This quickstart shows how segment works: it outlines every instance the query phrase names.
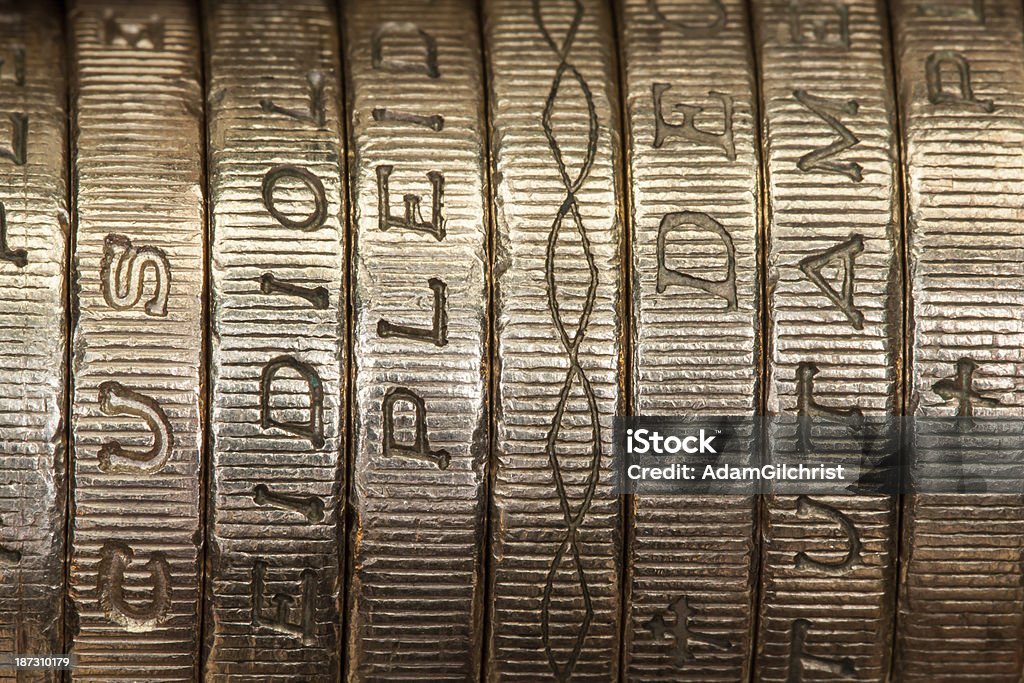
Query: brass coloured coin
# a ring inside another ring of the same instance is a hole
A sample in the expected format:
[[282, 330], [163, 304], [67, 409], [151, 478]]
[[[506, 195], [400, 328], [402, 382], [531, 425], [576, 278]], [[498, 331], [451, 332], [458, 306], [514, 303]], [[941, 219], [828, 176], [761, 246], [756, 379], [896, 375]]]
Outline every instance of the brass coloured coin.
[[[69, 224], [67, 189], [67, 124], [64, 40], [58, 4], [56, 2], [15, 3], [0, 10], [0, 119], [4, 126], [0, 144], [0, 402], [0, 655], [42, 655], [63, 652], [63, 607], [65, 547], [67, 348], [67, 304], [66, 277]], [[39, 680], [56, 681], [59, 673], [46, 671]]]
[[[902, 303], [896, 117], [884, 3], [874, 0], [851, 0], [842, 3], [778, 0], [753, 1], [763, 101], [766, 225], [766, 296], [767, 322], [766, 414], [785, 418], [767, 428], [769, 461], [845, 464], [850, 472], [895, 446], [895, 429], [870, 437], [882, 418], [899, 415], [901, 392]], [[758, 629], [754, 677], [757, 681], [849, 680], [888, 681], [894, 612], [897, 500], [892, 495], [778, 495], [764, 496]]]
[[[746, 6], [739, 1], [671, 0], [620, 0], [620, 45], [622, 50], [630, 206], [632, 284], [631, 295], [632, 412], [637, 416], [752, 416], [760, 411], [761, 299], [759, 208], [760, 175], [756, 83]], [[625, 616], [624, 671], [630, 681], [746, 681], [753, 648], [754, 587], [756, 579], [756, 496], [679, 494], [673, 495], [634, 495], [627, 527], [628, 610]], [[749, 446], [756, 434], [749, 430], [743, 437]]]
[[[1024, 412], [1024, 211], [1024, 42], [1020, 3], [1003, 1], [899, 0], [892, 7], [905, 161], [909, 282], [907, 415], [922, 418], [1020, 417]], [[925, 493], [904, 498], [895, 678], [908, 683], [1018, 682], [1024, 672], [1024, 499], [1019, 495]], [[963, 453], [966, 462], [983, 470], [999, 461], [998, 434], [987, 434], [992, 425], [959, 423], [983, 450]], [[914, 456], [926, 462], [930, 454], [922, 433]], [[1019, 453], [1020, 430], [1010, 444], [1011, 453]]]
[[198, 17], [191, 4], [182, 0], [75, 0], [70, 9], [72, 104], [72, 160], [74, 213], [72, 377], [72, 488], [67, 647], [79, 659], [71, 680], [106, 682], [116, 676], [128, 680], [192, 680], [198, 675], [203, 526], [201, 518], [203, 366], [204, 210], [200, 44]]
[[205, 669], [206, 680], [338, 681], [341, 670], [341, 623], [345, 430], [345, 360], [346, 304], [343, 128], [340, 101], [338, 30], [333, 3], [328, 0], [294, 0], [287, 3], [209, 0], [205, 4], [207, 74], [209, 195], [211, 227], [211, 424], [207, 551]]
[[350, 575], [347, 609], [347, 668], [349, 681], [396, 680], [466, 681], [478, 679], [483, 628], [483, 582], [488, 441], [487, 383], [488, 335], [488, 213], [482, 64], [476, 6], [461, 0], [349, 0], [343, 4], [352, 204], [352, 411]]
[[487, 0], [483, 6], [489, 72], [495, 225], [494, 255], [495, 319], [495, 470], [491, 510], [489, 612], [486, 676], [489, 681], [613, 681], [619, 679], [622, 501], [612, 490], [611, 443], [613, 417], [624, 411], [624, 238], [616, 55], [610, 6], [599, 0]]

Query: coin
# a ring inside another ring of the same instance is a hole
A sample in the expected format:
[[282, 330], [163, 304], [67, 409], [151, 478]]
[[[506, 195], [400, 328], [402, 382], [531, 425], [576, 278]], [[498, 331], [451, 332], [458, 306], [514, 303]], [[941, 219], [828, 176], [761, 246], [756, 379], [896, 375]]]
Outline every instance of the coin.
[[[940, 417], [1016, 417], [1024, 414], [1024, 330], [1020, 313], [1024, 304], [1024, 226], [1020, 207], [1024, 188], [1024, 47], [1020, 4], [1005, 1], [917, 0], [892, 5], [906, 172], [909, 295], [907, 416], [929, 419]], [[1020, 681], [1024, 667], [1024, 571], [1020, 561], [1024, 544], [1024, 498], [1015, 494], [968, 495], [925, 493], [905, 498], [895, 676], [906, 682]], [[996, 454], [989, 449], [973, 458], [979, 467]], [[983, 425], [970, 436], [982, 439]], [[929, 455], [919, 448], [916, 457]]]
[[[66, 341], [66, 262], [68, 233], [66, 153], [67, 134], [63, 38], [59, 10], [53, 2], [11, 4], [0, 9], [0, 144], [0, 349], [0, 372], [5, 380], [0, 385], [0, 653], [12, 655], [48, 654], [63, 652], [61, 595], [64, 589]], [[42, 680], [57, 680], [54, 673]]]
[[69, 580], [69, 647], [78, 660], [74, 680], [147, 679], [189, 680], [197, 676], [202, 533], [201, 510], [204, 227], [201, 78], [198, 19], [190, 3], [182, 0], [76, 0], [70, 12], [73, 135], [72, 158], [75, 236], [73, 261], [72, 412], [73, 477]]
[[460, 0], [411, 0], [387, 3], [351, 0], [343, 8], [347, 98], [349, 102], [353, 248], [352, 261], [352, 525], [349, 538], [350, 582], [347, 607], [348, 680], [476, 680], [479, 676], [483, 613], [483, 560], [488, 423], [486, 374], [488, 351], [488, 213], [483, 92], [478, 20], [474, 5]]
[[489, 0], [484, 3], [484, 34], [488, 57], [495, 208], [494, 269], [495, 376], [495, 470], [492, 499], [487, 680], [618, 680], [622, 505], [612, 487], [611, 440], [613, 416], [623, 413], [624, 301], [622, 199], [617, 70], [610, 6], [597, 0]]
[[[886, 442], [889, 432], [872, 434], [879, 416], [897, 416], [901, 404], [900, 365], [902, 334], [901, 248], [895, 110], [884, 2], [857, 0], [840, 3], [779, 0], [756, 0], [753, 4], [764, 107], [767, 237], [767, 330], [766, 415], [789, 418], [768, 428], [772, 462], [795, 458], [812, 465], [825, 461], [860, 465], [861, 443]], [[762, 681], [842, 680], [887, 681], [891, 654], [896, 549], [896, 497], [884, 495], [776, 495], [765, 498], [755, 679]], [[840, 434], [856, 434], [856, 449], [832, 451], [828, 435], [796, 426], [796, 417], [838, 422]]]
[[211, 226], [211, 422], [207, 568], [205, 676], [211, 680], [251, 677], [266, 680], [336, 681], [340, 675], [345, 423], [344, 381], [346, 297], [342, 123], [340, 107], [339, 52], [335, 6], [328, 0], [253, 3], [246, 0], [208, 0], [204, 6], [207, 67], [209, 201]]
[[[760, 380], [759, 165], [754, 71], [746, 6], [738, 1], [621, 0], [619, 9], [629, 167], [632, 276], [631, 302], [632, 404], [636, 415], [752, 415], [760, 411]], [[634, 495], [626, 556], [629, 577], [624, 647], [625, 671], [631, 681], [746, 681], [752, 649], [756, 506], [754, 496], [679, 496]]]

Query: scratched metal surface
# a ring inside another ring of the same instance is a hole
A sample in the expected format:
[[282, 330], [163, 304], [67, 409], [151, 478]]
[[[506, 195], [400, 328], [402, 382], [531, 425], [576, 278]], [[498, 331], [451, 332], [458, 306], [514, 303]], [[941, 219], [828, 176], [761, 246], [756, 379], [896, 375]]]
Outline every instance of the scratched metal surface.
[[[754, 69], [745, 3], [731, 0], [709, 4], [702, 0], [620, 0], [618, 15], [623, 64], [626, 141], [630, 189], [633, 414], [641, 415], [751, 415], [758, 412], [760, 387], [759, 156]], [[756, 499], [749, 496], [638, 496], [633, 497], [627, 535], [627, 610], [623, 655], [625, 675], [632, 681], [746, 681], [752, 650], [754, 584], [756, 579]]]
[[344, 380], [346, 298], [342, 121], [338, 32], [334, 4], [328, 0], [295, 0], [288, 3], [210, 0], [204, 4], [208, 117], [208, 156], [211, 235], [211, 422], [204, 670], [207, 680], [336, 681], [340, 675], [345, 423]]
[[[68, 237], [66, 92], [63, 37], [60, 13], [54, 2], [9, 2], [0, 4], [0, 118], [4, 121], [0, 149], [0, 349], [0, 475], [0, 654], [46, 654], [63, 652], [64, 539], [66, 423], [66, 262]], [[57, 681], [58, 673], [21, 673], [0, 669], [0, 681]]]
[[72, 100], [72, 158], [75, 238], [73, 263], [72, 418], [73, 466], [67, 644], [80, 662], [72, 680], [193, 680], [197, 676], [202, 529], [200, 517], [204, 246], [201, 71], [198, 20], [192, 4], [183, 0], [77, 0], [70, 9]]
[[487, 406], [488, 215], [482, 74], [477, 15], [473, 4], [457, 0], [406, 0], [384, 3], [356, 0], [344, 3], [343, 17], [349, 110], [353, 241], [352, 488], [349, 560], [347, 669], [349, 681], [417, 680], [465, 681], [478, 679], [483, 630], [483, 552], [485, 533], [485, 466], [488, 453]]
[[[902, 338], [901, 250], [895, 112], [884, 4], [875, 0], [856, 0], [840, 4], [757, 0], [753, 4], [762, 85], [767, 229], [767, 415], [822, 416], [852, 424], [856, 416], [898, 415], [900, 396], [899, 374]], [[896, 498], [889, 495], [855, 496], [772, 496], [765, 499], [755, 679], [759, 681], [886, 680], [890, 666], [895, 592]], [[812, 438], [808, 460], [860, 463], [861, 452], [829, 452]], [[772, 457], [785, 457], [795, 450], [793, 429], [772, 428]]]
[[[1020, 416], [1024, 411], [1024, 208], [1024, 44], [1020, 3], [995, 0], [979, 3], [941, 0], [892, 4], [906, 171], [909, 288], [913, 304], [909, 317], [909, 384], [906, 414], [921, 416]], [[1024, 665], [1024, 500], [1018, 495], [928, 495], [905, 498], [895, 676], [905, 682], [1020, 682]], [[995, 449], [973, 455], [976, 465], [999, 460]], [[971, 438], [984, 439], [983, 426]]]
[[622, 223], [619, 107], [611, 7], [597, 0], [489, 0], [484, 3], [484, 34], [488, 50], [495, 206], [495, 461], [491, 521], [487, 678], [491, 681], [612, 681], [618, 679], [621, 572], [621, 499], [611, 491], [611, 417], [623, 413], [624, 231]]

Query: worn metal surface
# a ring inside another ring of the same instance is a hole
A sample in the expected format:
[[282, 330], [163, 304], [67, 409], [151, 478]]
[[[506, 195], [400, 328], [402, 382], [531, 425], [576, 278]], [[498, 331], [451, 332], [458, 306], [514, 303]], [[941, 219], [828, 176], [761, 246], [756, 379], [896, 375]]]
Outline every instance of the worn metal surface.
[[[910, 308], [908, 332], [909, 366], [907, 414], [918, 416], [1020, 416], [1024, 411], [1024, 211], [1024, 46], [1020, 3], [997, 0], [978, 1], [896, 1], [892, 7], [905, 153]], [[903, 682], [1020, 682], [1024, 660], [1024, 497], [1007, 495], [930, 495], [907, 496], [904, 507], [896, 675]], [[974, 465], [999, 461], [996, 449], [971, 454]], [[970, 436], [982, 444], [987, 436], [983, 426]]]
[[211, 228], [211, 424], [204, 672], [207, 680], [275, 680], [336, 681], [340, 675], [345, 427], [344, 377], [346, 297], [342, 120], [340, 111], [339, 52], [335, 6], [328, 0], [296, 0], [289, 3], [209, 0], [205, 4], [207, 74], [209, 195]]
[[[899, 411], [902, 331], [901, 249], [894, 94], [884, 4], [875, 0], [853, 0], [842, 4], [757, 0], [753, 4], [763, 101], [767, 233], [766, 278], [768, 364], [766, 377], [767, 415], [829, 418], [857, 430], [857, 416], [895, 416]], [[895, 592], [896, 497], [881, 495], [837, 496], [777, 496], [765, 497], [755, 678], [760, 681], [887, 680], [890, 663]], [[804, 461], [860, 464], [862, 452], [832, 451], [812, 433]], [[771, 458], [784, 459], [800, 452], [797, 435], [780, 425], [769, 430]]]
[[72, 408], [73, 477], [67, 644], [79, 660], [73, 680], [192, 680], [197, 676], [202, 527], [200, 518], [204, 247], [202, 116], [198, 21], [191, 3], [180, 0], [76, 0], [70, 10], [72, 98], [72, 157], [75, 236], [73, 266], [74, 315], [72, 346], [73, 397]]
[[495, 206], [495, 310], [496, 440], [491, 525], [487, 678], [492, 681], [539, 680], [610, 681], [619, 679], [622, 501], [612, 493], [610, 459], [612, 417], [623, 412], [623, 252], [619, 110], [611, 7], [597, 0], [489, 0], [484, 3], [484, 34], [488, 52]]
[[349, 112], [353, 229], [352, 496], [353, 526], [350, 530], [347, 665], [349, 681], [412, 680], [465, 681], [478, 679], [483, 627], [483, 561], [488, 420], [486, 383], [488, 286], [486, 166], [482, 74], [477, 15], [473, 4], [457, 0], [406, 0], [382, 3], [371, 0], [351, 0], [343, 8]]
[[[761, 360], [759, 242], [759, 149], [755, 97], [756, 85], [745, 3], [729, 0], [709, 4], [702, 0], [620, 0], [619, 11], [631, 200], [632, 410], [635, 415], [752, 415], [759, 411]], [[751, 496], [633, 496], [626, 557], [628, 576], [624, 674], [632, 681], [740, 681], [748, 678], [752, 646], [754, 586], [756, 578], [756, 499]]]
[[[66, 278], [68, 237], [66, 88], [64, 68], [64, 41], [59, 8], [52, 2], [9, 2], [0, 4], [0, 144], [0, 349], [0, 547], [0, 654], [46, 654], [63, 652], [64, 539], [66, 482]], [[0, 668], [0, 681], [29, 680], [56, 681], [58, 673], [35, 673], [33, 678], [16, 678], [14, 671]]]

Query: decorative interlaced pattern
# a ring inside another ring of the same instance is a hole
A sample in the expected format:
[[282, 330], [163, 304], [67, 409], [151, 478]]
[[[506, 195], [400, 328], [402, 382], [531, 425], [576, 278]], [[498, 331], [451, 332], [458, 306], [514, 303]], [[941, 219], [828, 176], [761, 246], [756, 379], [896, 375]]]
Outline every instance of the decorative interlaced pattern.
[[[550, 565], [543, 591], [541, 628], [545, 652], [550, 666], [559, 680], [567, 680], [572, 674], [593, 621], [594, 613], [590, 589], [586, 579], [579, 546], [578, 531], [591, 506], [599, 478], [601, 459], [601, 436], [597, 401], [591, 384], [579, 362], [579, 351], [597, 297], [598, 271], [578, 204], [577, 194], [588, 178], [596, 155], [599, 131], [594, 98], [584, 77], [568, 59], [583, 16], [583, 6], [579, 0], [575, 0], [573, 17], [561, 43], [557, 43], [544, 21], [541, 10], [542, 0], [533, 0], [534, 19], [546, 42], [558, 57], [559, 62], [543, 112], [542, 126], [566, 193], [553, 222], [548, 237], [545, 270], [549, 308], [562, 345], [568, 357], [569, 366], [547, 436], [547, 451], [565, 524], [565, 533]], [[571, 391], [577, 382], [583, 391], [592, 432], [589, 469], [582, 499], [569, 500], [556, 448], [563, 418], [569, 404]], [[558, 569], [568, 552], [583, 599], [585, 615], [576, 633], [573, 648], [566, 660], [560, 663], [551, 647], [550, 636], [551, 601]], [[574, 328], [564, 320], [558, 300], [555, 260], [558, 239], [567, 222], [578, 234], [589, 274], [583, 310]], [[552, 128], [552, 116], [560, 96], [562, 83], [567, 79], [574, 79], [587, 103], [587, 146], [582, 162], [572, 177]]]

